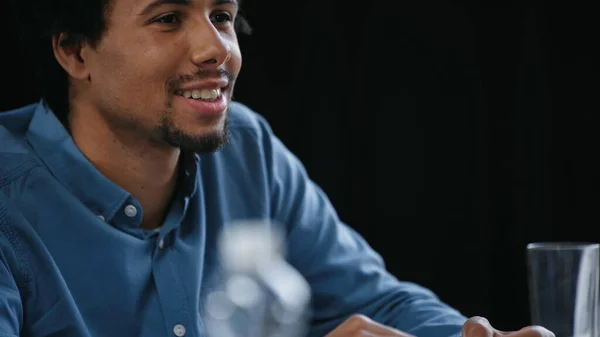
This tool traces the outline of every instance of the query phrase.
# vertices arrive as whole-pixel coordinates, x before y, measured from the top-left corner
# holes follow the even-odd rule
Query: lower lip
[[[176,99],[177,98],[184,101],[198,114],[205,117],[217,117],[223,115],[227,107],[226,102],[222,94],[214,101],[207,101],[197,100],[190,98],[189,99],[182,96],[176,95]]]

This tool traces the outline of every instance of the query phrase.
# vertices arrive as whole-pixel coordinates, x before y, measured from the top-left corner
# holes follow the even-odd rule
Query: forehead
[[[136,18],[142,19],[146,16],[165,6],[170,5],[186,6],[192,8],[204,8],[229,4],[238,7],[241,1],[242,0],[108,0],[107,6],[105,12],[109,27],[114,23],[114,19],[130,21],[129,19]]]
[[[238,5],[241,0],[112,0],[112,2],[118,6],[124,5],[124,6],[132,8],[144,8],[149,7],[153,8],[164,5],[175,5],[198,6],[212,6],[228,4]]]

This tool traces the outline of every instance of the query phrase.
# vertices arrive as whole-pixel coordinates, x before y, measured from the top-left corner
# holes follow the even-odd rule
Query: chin
[[[173,146],[178,147],[185,151],[200,153],[210,153],[215,152],[223,148],[228,142],[228,134],[227,119],[211,125],[201,125],[190,131],[190,124],[185,127],[179,127],[163,125],[161,128],[161,137],[164,142]]]

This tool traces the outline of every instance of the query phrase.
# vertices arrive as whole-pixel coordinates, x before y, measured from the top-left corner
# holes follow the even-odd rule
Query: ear
[[[56,59],[65,71],[73,78],[84,80],[90,78],[89,69],[87,68],[84,56],[83,47],[81,43],[68,43],[70,38],[66,33],[61,33],[57,36],[53,36],[52,41],[53,52]]]

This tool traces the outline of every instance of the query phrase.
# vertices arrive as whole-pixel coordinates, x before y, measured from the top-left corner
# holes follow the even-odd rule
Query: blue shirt
[[[309,336],[324,336],[352,314],[362,313],[378,321],[421,337],[459,336],[465,316],[441,302],[431,291],[412,283],[400,281],[387,272],[381,257],[354,231],[340,220],[326,195],[308,176],[301,163],[272,132],[264,118],[239,103],[232,103],[230,114],[230,143],[214,154],[186,156],[181,168],[184,174],[165,221],[158,232],[145,232],[139,227],[143,214],[140,204],[127,192],[103,176],[84,156],[44,101],[0,114],[0,336],[77,336],[146,337],[183,335],[193,337],[205,335],[202,317],[203,298],[217,269],[216,238],[223,226],[236,220],[263,219],[279,223],[286,236],[288,262],[304,276],[312,290],[312,317]]]

